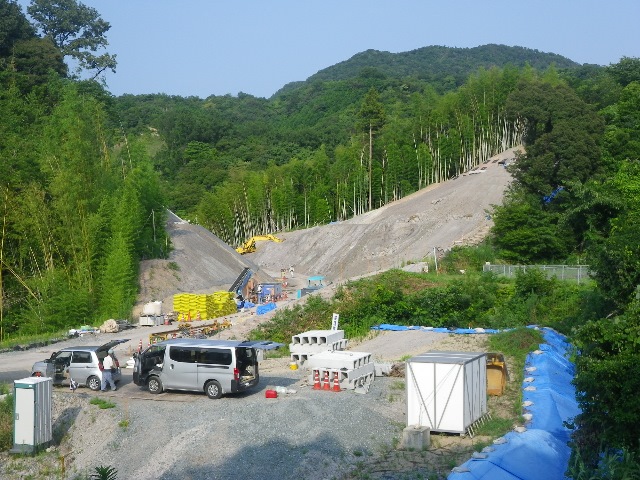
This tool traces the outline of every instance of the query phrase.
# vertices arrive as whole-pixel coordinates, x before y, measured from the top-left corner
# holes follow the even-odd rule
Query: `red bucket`
[[[268,398],[277,398],[278,395],[276,391],[274,390],[269,389],[265,391],[265,397]]]

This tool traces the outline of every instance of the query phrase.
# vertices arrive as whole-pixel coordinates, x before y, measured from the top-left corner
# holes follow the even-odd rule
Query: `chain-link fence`
[[[525,271],[528,269],[538,269],[544,271],[549,278],[554,277],[561,280],[568,280],[575,281],[580,284],[591,280],[588,273],[589,269],[589,265],[579,265],[575,266],[561,265],[494,265],[487,262],[483,267],[483,272],[492,272],[499,275],[503,275],[509,277],[514,277],[517,271]]]

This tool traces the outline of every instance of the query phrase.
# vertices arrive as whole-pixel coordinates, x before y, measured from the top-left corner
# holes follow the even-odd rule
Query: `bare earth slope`
[[[170,212],[167,221],[166,228],[172,242],[173,249],[167,260],[149,260],[141,263],[140,280],[140,291],[138,304],[134,311],[133,318],[137,317],[144,303],[151,301],[163,300],[163,311],[172,311],[173,294],[184,292],[191,293],[210,293],[214,291],[227,290],[245,268],[251,268],[256,279],[262,283],[274,280],[247,256],[242,256],[216,236],[201,226],[189,224]]]
[[[329,283],[365,275],[422,260],[438,249],[447,250],[457,244],[473,244],[483,239],[492,225],[487,213],[493,204],[500,204],[511,177],[498,161],[514,159],[514,149],[510,149],[490,159],[479,173],[465,173],[456,178],[420,191],[391,204],[343,222],[278,234],[284,243],[259,242],[257,252],[242,256],[204,228],[183,221],[171,213],[167,226],[174,248],[168,260],[144,261],[141,267],[139,307],[147,301],[164,300],[164,310],[171,310],[172,295],[181,292],[202,293],[228,289],[244,267],[251,267],[260,281],[272,281],[268,276],[278,277],[281,269],[294,265],[296,276],[324,275]]]

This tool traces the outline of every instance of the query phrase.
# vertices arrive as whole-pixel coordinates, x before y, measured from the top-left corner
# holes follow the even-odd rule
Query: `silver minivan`
[[[257,342],[179,338],[163,341],[152,345],[142,352],[134,355],[135,362],[133,376],[134,383],[139,386],[146,386],[151,393],[157,394],[167,390],[197,391],[206,393],[210,399],[218,399],[224,394],[244,391],[259,383],[258,354],[254,346],[266,342]]]
[[[114,340],[99,346],[86,346],[68,347],[55,352],[47,359],[35,363],[31,370],[31,376],[42,377],[50,377],[56,385],[70,384],[71,380],[81,386],[86,386],[95,391],[100,390],[102,379],[102,362],[107,355],[109,350],[120,344],[129,340]],[[111,375],[115,383],[120,382],[121,374],[118,361],[114,354],[115,366],[115,372]]]

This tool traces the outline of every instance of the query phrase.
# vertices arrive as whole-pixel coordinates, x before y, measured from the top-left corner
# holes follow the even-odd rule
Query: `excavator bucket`
[[[502,354],[498,353],[487,353],[487,395],[502,396],[504,392],[505,386],[508,379],[508,373],[506,363]]]

